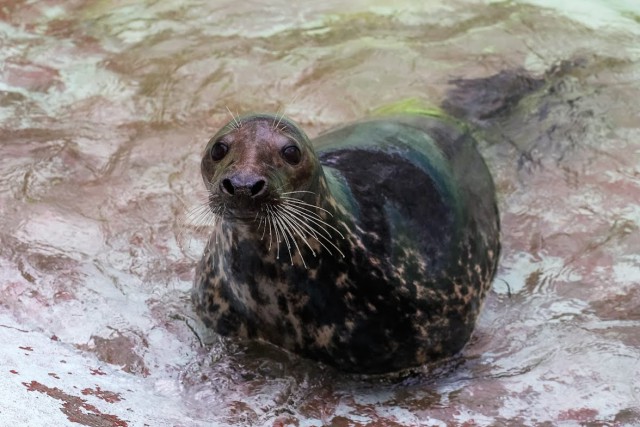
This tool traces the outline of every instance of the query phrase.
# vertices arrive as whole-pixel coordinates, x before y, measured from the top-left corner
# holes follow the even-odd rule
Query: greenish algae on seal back
[[[493,181],[472,137],[450,121],[436,115],[415,114],[365,120],[325,133],[311,142],[297,125],[285,118],[261,113],[234,118],[208,142],[201,163],[202,175],[209,194],[209,207],[215,226],[198,268],[192,297],[197,312],[206,325],[223,335],[266,340],[293,352],[349,372],[376,374],[408,369],[456,354],[468,341],[497,266],[500,249],[498,214]]]

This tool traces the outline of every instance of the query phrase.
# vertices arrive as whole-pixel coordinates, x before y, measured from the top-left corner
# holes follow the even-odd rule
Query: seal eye
[[[301,162],[301,153],[298,147],[294,145],[286,146],[282,151],[282,156],[289,164],[296,165]]]
[[[210,155],[211,159],[215,162],[222,160],[224,158],[228,151],[228,147],[225,143],[218,142],[213,145],[210,150]]]

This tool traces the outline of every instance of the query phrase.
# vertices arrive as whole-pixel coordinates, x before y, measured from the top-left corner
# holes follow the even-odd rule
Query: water
[[[639,69],[640,9],[635,2],[565,2],[560,10],[555,2],[411,1],[392,2],[368,0],[296,4],[282,1],[217,2],[57,1],[0,1],[0,118],[3,138],[0,147],[0,355],[1,420],[8,425],[297,425],[301,426],[418,425],[498,426],[503,425],[640,426],[640,144]],[[392,380],[347,377],[265,346],[220,341],[199,328],[189,304],[189,289],[205,236],[184,223],[184,214],[204,197],[198,170],[199,155],[210,135],[229,118],[226,110],[275,112],[281,107],[311,135],[399,101],[441,104],[453,86],[449,80],[482,78],[516,68],[540,81],[539,87],[508,112],[480,117],[466,103],[457,111],[473,124],[498,187],[503,226],[503,255],[499,273],[472,340],[460,357],[414,376]]]

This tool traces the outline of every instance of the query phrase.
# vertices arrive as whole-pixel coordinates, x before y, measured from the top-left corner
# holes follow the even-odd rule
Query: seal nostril
[[[254,197],[261,193],[262,191],[265,187],[266,182],[263,180],[258,180],[251,188],[251,196]]]
[[[234,187],[230,179],[224,179],[222,182],[223,191],[226,191],[228,194],[233,195],[234,195],[235,188]]]

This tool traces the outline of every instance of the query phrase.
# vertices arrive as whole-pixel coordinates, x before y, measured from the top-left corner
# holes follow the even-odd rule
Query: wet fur
[[[203,179],[211,194],[210,208],[217,213],[218,222],[197,271],[192,301],[205,324],[224,335],[264,339],[294,352],[350,372],[381,373],[408,368],[453,355],[467,343],[483,301],[495,273],[499,252],[499,222],[492,179],[471,137],[444,120],[413,116],[358,122],[320,136],[311,144],[302,131],[290,121],[278,116],[254,115],[234,119],[209,142],[202,160]],[[283,203],[284,197],[296,197],[306,209],[313,209],[338,252],[311,236],[289,235],[296,243],[264,237],[277,226],[264,212]],[[265,177],[268,191],[258,204],[247,200],[241,203],[219,194],[219,181],[231,173],[249,173]],[[293,167],[283,162],[279,153],[283,144],[298,143],[304,155],[300,166]],[[212,145],[222,139],[232,145],[226,160],[216,163],[208,156]]]

